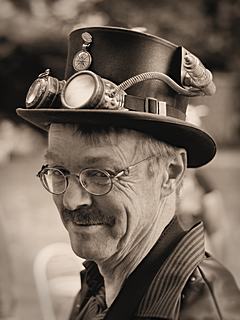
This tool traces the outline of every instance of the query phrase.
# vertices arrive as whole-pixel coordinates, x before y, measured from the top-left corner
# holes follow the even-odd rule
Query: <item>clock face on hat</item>
[[[92,61],[92,57],[91,56],[87,51],[83,50],[79,52],[74,56],[73,62],[73,66],[76,71],[80,71],[85,70],[89,67]]]

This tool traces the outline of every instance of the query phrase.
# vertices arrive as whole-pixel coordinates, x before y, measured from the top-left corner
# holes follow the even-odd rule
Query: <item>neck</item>
[[[106,298],[106,303],[108,307],[110,306],[117,296],[125,280],[135,269],[143,259],[149,252],[157,241],[165,228],[174,216],[175,208],[175,203],[174,199],[170,196],[169,198],[165,198],[158,211],[159,211],[154,222],[151,224],[151,228],[143,235],[138,236],[131,242],[131,246],[122,254],[111,257],[108,261],[101,262],[97,262],[99,270],[104,279]]]

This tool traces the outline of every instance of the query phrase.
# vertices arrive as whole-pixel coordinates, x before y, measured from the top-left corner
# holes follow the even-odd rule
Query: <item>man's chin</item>
[[[115,240],[106,235],[105,229],[104,231],[104,226],[98,225],[93,225],[91,226],[79,226],[81,227],[72,226],[67,228],[69,233],[72,249],[76,255],[82,258],[89,260],[98,261],[106,259],[110,257],[116,250],[116,245]]]
[[[89,243],[90,244],[85,243],[83,244],[75,243],[75,242],[71,240],[71,244],[73,252],[79,257],[84,259],[94,261],[96,262],[107,259],[108,257],[108,256],[103,248],[95,247]]]

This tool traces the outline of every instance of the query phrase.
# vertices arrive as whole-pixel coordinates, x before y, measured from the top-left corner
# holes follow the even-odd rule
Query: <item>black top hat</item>
[[[210,72],[201,63],[198,58],[185,49],[158,37],[133,30],[111,27],[91,27],[72,30],[70,34],[65,80],[61,81],[49,76],[49,70],[39,76],[30,89],[26,101],[27,108],[16,109],[19,116],[47,131],[51,123],[79,123],[85,126],[110,126],[134,129],[151,135],[174,146],[186,148],[188,156],[188,167],[198,167],[207,163],[215,156],[216,146],[211,136],[199,128],[185,121],[186,111],[189,97],[213,93],[215,89]],[[72,93],[77,92],[79,83],[84,96],[86,93],[86,86],[91,85],[94,81],[94,88],[89,96],[82,98],[80,89],[75,99],[71,98]],[[57,93],[61,93],[61,101],[58,97],[52,104],[51,100]],[[78,99],[83,100],[78,105]]]

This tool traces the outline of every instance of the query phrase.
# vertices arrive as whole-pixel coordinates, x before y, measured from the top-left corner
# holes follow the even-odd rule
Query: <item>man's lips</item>
[[[85,222],[81,222],[74,220],[72,222],[77,225],[80,226],[87,226],[85,227],[89,226],[104,225],[107,223],[103,223],[101,222],[102,223],[98,222],[100,223],[96,222],[89,223]]]

